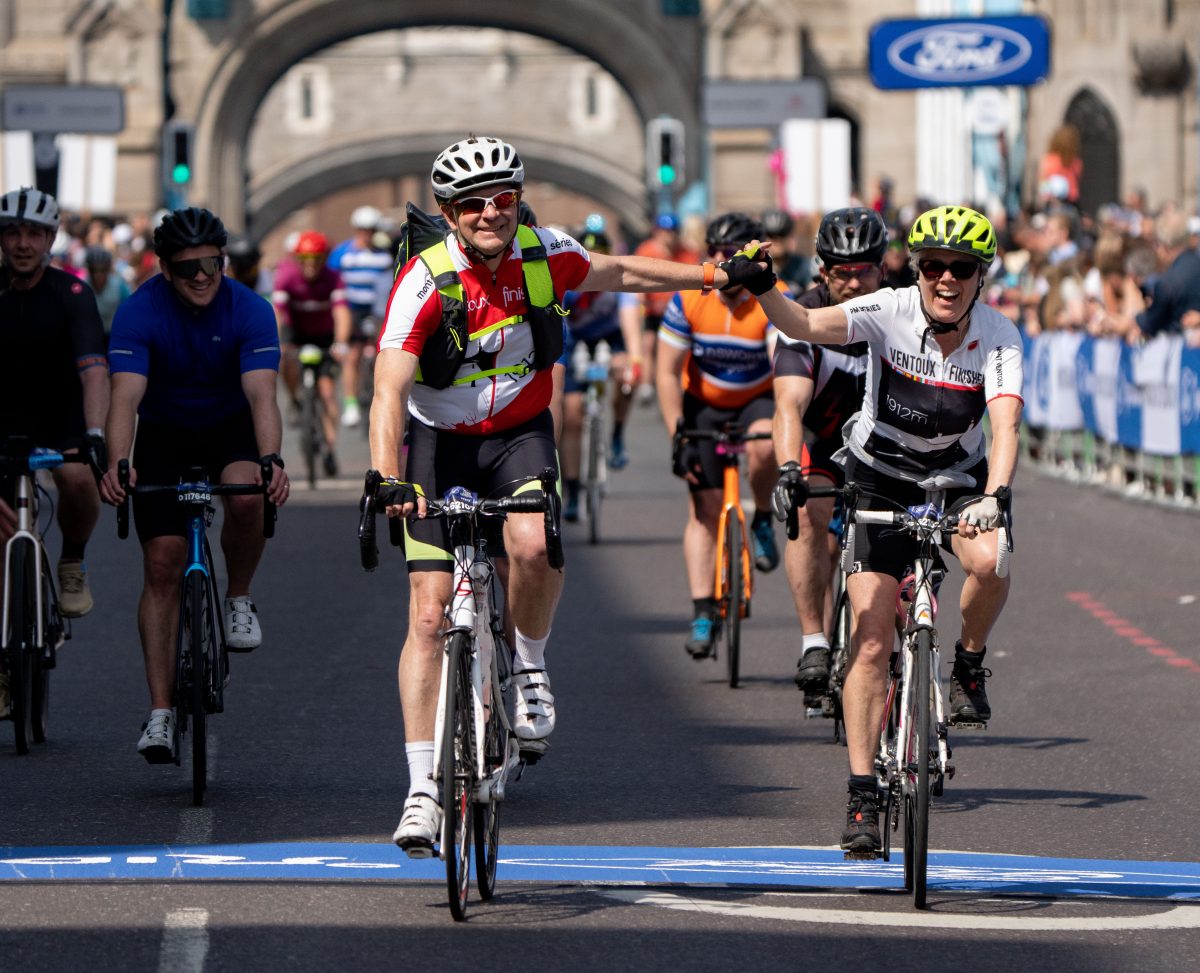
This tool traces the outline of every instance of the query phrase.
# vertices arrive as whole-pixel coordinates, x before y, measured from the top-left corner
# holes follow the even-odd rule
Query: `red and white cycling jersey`
[[[884,289],[840,304],[849,321],[848,342],[867,341],[870,347],[865,400],[846,441],[855,455],[870,466],[891,468],[915,480],[933,472],[964,468],[985,458],[984,435],[980,423],[989,402],[1001,396],[1022,397],[1022,346],[1018,331],[1008,319],[994,309],[977,303],[972,310],[967,330],[959,346],[945,358],[934,339],[921,308],[918,286],[896,290]]]
[[[452,262],[461,279],[467,311],[469,342],[459,377],[533,362],[533,333],[524,318],[527,309],[520,243],[515,239],[495,274],[463,252],[453,232],[445,237]],[[438,390],[416,383],[409,400],[409,411],[414,419],[440,430],[477,435],[513,428],[541,413],[549,405],[552,389],[551,370],[497,374]],[[415,256],[402,268],[392,291],[378,348],[402,349],[419,356],[425,341],[441,322],[441,300],[425,263]],[[577,289],[590,270],[590,255],[578,241],[558,231],[540,227],[534,228],[545,248],[556,299],[560,302],[566,290]]]

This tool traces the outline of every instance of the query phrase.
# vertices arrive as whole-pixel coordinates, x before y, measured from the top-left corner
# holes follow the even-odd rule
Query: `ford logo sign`
[[[995,18],[888,20],[877,23],[871,31],[869,56],[873,81],[879,88],[888,89],[951,86],[1034,84],[1043,79],[1049,70],[1049,30],[1047,22],[1035,15]]]
[[[1029,61],[1032,51],[1031,43],[1022,35],[1010,30],[992,25],[951,24],[928,27],[902,35],[887,48],[888,62],[898,71],[911,77],[949,82],[977,81],[985,82],[1016,71]]]

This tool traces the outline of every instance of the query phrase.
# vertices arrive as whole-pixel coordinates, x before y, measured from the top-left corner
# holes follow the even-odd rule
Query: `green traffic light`
[[[190,178],[190,166],[181,163],[174,166],[172,170],[172,178],[175,183],[179,184],[183,184],[188,182]]]
[[[672,185],[675,181],[677,177],[677,173],[674,166],[663,164],[658,167],[658,178],[661,185]]]

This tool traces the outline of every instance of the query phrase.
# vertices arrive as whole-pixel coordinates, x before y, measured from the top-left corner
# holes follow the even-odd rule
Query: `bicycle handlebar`
[[[789,536],[793,519],[797,517],[797,508],[804,505],[811,498],[841,497],[845,501],[847,522],[887,526],[913,531],[928,518],[915,516],[909,509],[883,510],[862,510],[857,507],[857,498],[866,495],[895,504],[890,498],[865,491],[852,483],[842,487],[830,486],[809,487],[801,480],[801,487],[788,514]],[[985,497],[991,496],[998,500],[1002,520],[997,527],[998,539],[995,574],[1002,578],[1008,575],[1010,557],[1013,547],[1011,537],[1011,488],[1002,485],[994,494],[967,495],[959,499],[940,515],[936,525],[937,530],[956,531],[960,519],[959,514],[967,506]]]
[[[103,473],[97,462],[95,453],[91,449],[70,453],[55,449],[34,446],[32,440],[27,437],[13,435],[0,440],[0,466],[7,467],[20,474],[32,474],[43,469],[51,470],[70,463],[84,464],[88,465],[97,481],[102,477]]]
[[[263,495],[263,535],[267,538],[273,537],[277,515],[277,507],[269,498],[267,493],[273,473],[273,465],[270,459],[260,459],[261,484],[234,484],[212,483],[202,478],[192,481],[181,481],[175,484],[139,484],[130,488],[130,465],[127,458],[118,461],[118,482],[126,495],[117,507],[117,532],[120,539],[128,538],[129,514],[129,500],[131,494],[175,493],[181,502],[190,503],[200,502],[200,498],[206,493],[211,496],[252,495],[259,494]]]
[[[442,500],[426,499],[426,518],[434,518],[467,513],[504,518],[510,513],[543,513],[548,562],[555,571],[563,566],[564,558],[558,520],[559,499],[555,487],[558,472],[548,466],[538,477],[543,491],[493,499],[487,498],[466,502],[462,499]],[[358,529],[361,562],[365,571],[373,571],[378,567],[379,555],[376,539],[376,514],[386,508],[390,498],[385,494],[380,497],[380,488],[391,481],[373,469],[366,472]],[[403,541],[403,528],[399,518],[388,518],[392,546],[400,546]]]

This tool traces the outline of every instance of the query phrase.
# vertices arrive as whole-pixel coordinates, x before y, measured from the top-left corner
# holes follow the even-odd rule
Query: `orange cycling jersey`
[[[717,291],[703,295],[696,291],[676,293],[667,308],[657,336],[666,344],[689,351],[683,374],[683,391],[717,408],[736,408],[772,390],[772,373],[768,340],[774,328],[754,296],[744,291],[730,306]],[[779,289],[787,294],[786,286],[780,284]]]

